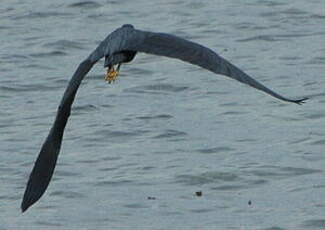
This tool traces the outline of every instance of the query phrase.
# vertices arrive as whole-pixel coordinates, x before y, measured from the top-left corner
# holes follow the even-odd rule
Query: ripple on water
[[[142,130],[135,131],[133,132],[117,131],[103,131],[105,130],[97,132],[95,133],[98,134],[103,134],[107,137],[125,137],[136,136],[141,133],[146,133],[146,131]]]
[[[289,9],[279,12],[280,13],[288,15],[303,15],[307,14],[307,12],[296,8],[289,8]]]
[[[97,110],[97,107],[91,104],[88,104],[84,105],[76,106],[72,107],[73,116],[74,115],[82,114],[84,112],[94,111]]]
[[[136,138],[143,135],[148,133],[150,131],[146,130],[138,129],[139,130],[127,131],[120,131],[100,130],[96,131],[91,135],[89,135],[84,139],[91,142],[93,142],[93,141],[97,143],[100,142],[107,142],[107,140],[110,140],[110,142],[124,142],[124,143],[132,140],[132,138]]]
[[[171,138],[179,137],[183,137],[187,135],[187,133],[181,131],[169,129],[167,130],[166,130],[161,134],[157,135],[152,138],[156,139]]]
[[[325,139],[320,140],[314,141],[309,144],[313,145],[325,145]]]
[[[14,86],[0,86],[0,90],[6,92],[22,92],[33,91],[31,92],[38,91],[48,91],[55,90],[62,87],[53,86],[49,86],[42,84],[35,84],[17,85],[17,84]]]
[[[191,186],[193,185],[197,186],[198,185],[210,184],[211,183],[215,184],[221,182],[230,182],[239,181],[241,178],[235,174],[234,173],[226,172],[214,171],[210,171],[212,172],[199,173],[201,174],[193,175],[180,175],[176,176],[175,181],[176,179],[176,183],[179,183]]]
[[[84,48],[82,44],[80,42],[67,40],[58,40],[58,41],[47,43],[42,46],[46,47],[53,48],[60,50],[69,50],[76,49],[82,49]]]
[[[53,51],[49,52],[39,52],[30,54],[31,57],[38,58],[42,58],[51,57],[60,56],[58,57],[62,56],[66,56],[67,54],[66,52],[60,51]]]
[[[15,64],[29,61],[30,59],[27,55],[15,54],[11,55],[1,55],[1,59],[3,60],[0,61],[1,65],[3,63],[13,63]]]
[[[117,180],[112,179],[108,180],[105,180],[93,182],[91,184],[94,186],[104,187],[111,186],[109,187],[118,186],[128,185],[134,182],[133,180]]]
[[[46,11],[48,12],[42,11],[44,12],[33,12],[17,16],[13,16],[13,19],[16,20],[34,19],[36,19],[43,18],[41,19],[52,17],[64,17],[72,15],[71,13],[65,13],[58,11]]]
[[[257,35],[259,36],[254,36],[243,39],[238,39],[235,41],[239,42],[243,42],[260,41],[264,41],[268,42],[281,41],[286,39],[283,39],[277,38],[273,35]]]
[[[317,14],[313,14],[309,17],[313,18],[318,19],[325,19],[325,15]]]
[[[310,220],[307,220],[302,223],[302,225],[304,228],[313,229],[325,229],[325,219],[314,219]]]
[[[237,110],[232,110],[234,111],[229,111],[221,113],[220,115],[225,116],[234,116],[241,115],[249,113],[248,111],[239,110],[235,111]]]
[[[259,177],[273,179],[279,179],[297,176],[312,174],[316,173],[320,173],[323,171],[316,169],[301,168],[291,167],[282,167],[278,166],[264,165],[265,166],[260,166],[256,169],[245,172]]]
[[[191,209],[190,212],[195,213],[206,213],[211,212],[215,209],[210,208],[212,209],[204,208],[199,208],[195,209]]]
[[[260,229],[261,230],[285,230],[287,229],[276,226],[271,226],[273,227],[269,227]]]
[[[229,183],[231,184],[222,184],[217,186],[211,187],[212,190],[225,191],[240,191],[244,189],[250,189],[255,187],[258,186],[266,184],[269,181],[262,179],[243,179],[239,181],[238,180],[237,184]]]
[[[200,153],[208,154],[219,153],[230,152],[235,150],[236,149],[225,146],[219,146],[221,147],[207,148],[195,150],[198,151]]]
[[[65,191],[58,191],[52,192],[51,191],[50,196],[55,196],[66,199],[76,198],[80,199],[78,198],[81,198],[85,196],[81,193],[72,191],[63,190]]]
[[[35,70],[33,69],[46,70],[57,70],[54,68],[49,66],[43,65],[41,65],[37,63],[32,63],[34,64],[27,64],[21,65],[22,68],[27,69],[31,69]]]
[[[34,223],[37,225],[44,226],[46,228],[51,226],[54,227],[59,227],[64,225],[62,224],[58,221],[53,220],[51,221],[43,220],[39,220]]]
[[[159,83],[160,84],[155,84],[142,86],[138,86],[130,88],[124,90],[125,92],[140,93],[159,94],[163,94],[171,92],[181,92],[186,90],[190,87],[180,86],[176,86],[171,84],[167,84]]]
[[[262,166],[257,169],[253,170],[242,171],[240,176],[232,172],[213,171],[192,175],[180,175],[176,176],[176,183],[181,183],[186,185],[193,186],[209,184],[214,184],[219,185],[211,188],[211,189],[216,190],[231,191],[236,190],[247,189],[258,186],[262,185],[268,182],[267,178],[268,179],[284,179],[290,177],[323,172],[320,170],[301,168],[287,167],[267,166]],[[259,178],[252,178],[252,175],[257,177]]]
[[[158,114],[160,115],[146,116],[140,116],[136,117],[137,119],[144,120],[163,120],[173,118],[173,116],[166,114]]]
[[[124,207],[129,208],[137,209],[142,208],[146,208],[151,207],[149,205],[145,205],[142,203],[132,203],[130,204],[124,205]]]
[[[271,42],[280,41],[291,40],[291,38],[305,37],[317,35],[319,33],[287,33],[285,34],[281,34],[263,35],[253,36],[243,39],[238,39],[235,41],[239,42],[243,42],[260,41]]]
[[[145,75],[149,76],[147,75],[151,75],[155,72],[144,68],[141,68],[132,66],[128,66],[127,71],[127,73],[137,76],[135,75]],[[152,61],[152,59],[148,59],[147,61],[146,57],[143,57],[141,60],[145,59],[144,63],[146,63],[146,64],[151,61]],[[140,63],[142,62],[140,61],[139,61]]]
[[[305,62],[305,64],[310,65],[315,65],[319,66],[320,65],[324,65],[325,63],[325,57],[314,57],[309,60]]]
[[[102,6],[101,4],[94,1],[84,1],[80,2],[74,3],[68,5],[68,7],[77,8],[83,8],[87,9],[92,8],[98,8]]]

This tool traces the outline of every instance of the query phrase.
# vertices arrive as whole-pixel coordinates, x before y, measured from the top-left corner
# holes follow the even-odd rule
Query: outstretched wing
[[[78,89],[83,79],[97,61],[104,57],[107,49],[108,51],[112,42],[114,46],[122,38],[119,34],[122,29],[118,29],[106,37],[90,55],[87,59],[80,63],[77,69],[73,75],[64,94],[59,106],[54,123],[47,138],[44,143],[34,165],[27,184],[21,206],[21,210],[24,212],[32,205],[39,200],[46,190],[52,177],[60,150],[64,131],[66,125],[71,111],[71,107]]]
[[[199,44],[169,34],[161,33],[155,33],[136,30],[135,37],[140,38],[130,44],[126,44],[126,49],[158,55],[165,56],[182,60],[209,70],[217,74],[224,75],[251,86],[281,100],[299,104],[308,98],[304,98],[295,100],[287,98],[278,94],[252,78],[237,67],[218,55],[210,49]]]
[[[61,102],[57,112],[56,118],[48,136],[42,147],[29,178],[21,206],[23,213],[29,207],[37,201],[43,194],[47,188],[53,174],[57,159],[60,149],[63,135],[66,124],[71,110],[71,106],[74,100],[77,91],[81,82],[84,77],[90,70],[94,64],[89,58],[80,64],[69,83]]]
[[[213,72],[218,74],[222,74],[254,87],[282,100],[299,104],[307,99],[292,100],[284,97],[274,92],[255,80],[208,48],[175,36],[161,33],[154,33],[135,30],[130,25],[126,25],[109,35],[96,49],[89,57],[80,64],[70,81],[58,109],[55,121],[45,142],[42,147],[29,178],[21,206],[23,213],[42,196],[47,188],[52,177],[60,149],[64,131],[66,125],[71,111],[71,107],[78,89],[82,80],[96,62],[104,56],[111,55],[118,51],[129,50],[142,52],[175,58],[200,66]]]

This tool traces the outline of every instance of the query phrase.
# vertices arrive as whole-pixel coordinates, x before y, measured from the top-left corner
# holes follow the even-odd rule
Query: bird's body
[[[61,146],[64,130],[71,112],[71,107],[80,84],[83,79],[97,61],[105,57],[104,67],[108,67],[107,80],[112,82],[116,78],[121,64],[132,61],[136,54],[140,52],[180,59],[181,60],[201,67],[215,73],[227,76],[264,92],[283,101],[291,102],[299,104],[308,98],[295,100],[289,99],[278,94],[252,78],[235,66],[215,53],[214,51],[199,44],[169,34],[148,32],[135,29],[132,25],[124,25],[108,35],[90,55],[85,60],[81,62],[71,79],[60,103],[54,123],[47,138],[42,147],[29,178],[21,207],[23,212],[38,200],[44,193],[52,177]],[[113,69],[115,65],[118,65],[117,70]]]

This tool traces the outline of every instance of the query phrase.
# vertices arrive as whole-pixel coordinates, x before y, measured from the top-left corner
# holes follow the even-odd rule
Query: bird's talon
[[[113,82],[117,79],[119,72],[117,71],[112,67],[113,68],[108,69],[105,77],[105,82],[106,80],[109,84]]]

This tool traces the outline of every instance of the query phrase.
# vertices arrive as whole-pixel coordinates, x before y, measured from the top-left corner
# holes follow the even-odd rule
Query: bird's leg
[[[113,82],[117,79],[119,73],[120,65],[122,64],[118,64],[116,70],[115,70],[114,66],[111,67],[107,69],[107,73],[106,74],[105,79],[108,83],[112,83]]]

